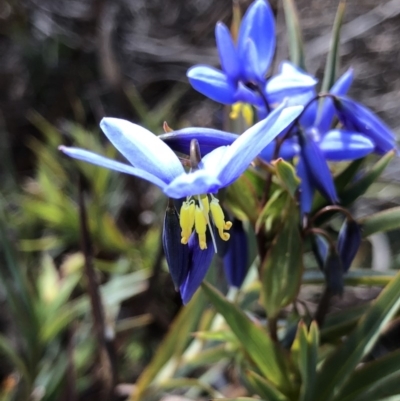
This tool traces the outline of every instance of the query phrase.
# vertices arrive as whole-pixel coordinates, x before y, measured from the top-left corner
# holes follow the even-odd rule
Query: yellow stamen
[[[199,241],[199,245],[201,250],[207,249],[206,236],[207,222],[203,212],[198,205],[197,207],[196,205],[195,212],[195,229],[198,235]]]
[[[193,200],[183,202],[181,207],[180,214],[180,225],[182,230],[181,235],[182,236],[181,241],[182,244],[187,244],[195,223],[195,204]]]
[[[233,104],[229,116],[232,119],[238,119],[239,117],[243,117],[245,121],[248,126],[251,126],[253,122],[253,110],[250,104],[240,102],[236,102],[238,103]]]
[[[229,240],[231,234],[224,232],[224,230],[228,230],[232,227],[232,223],[229,221],[225,221],[225,217],[222,209],[220,205],[219,204],[219,200],[214,197],[213,197],[210,204],[211,214],[213,218],[214,223],[218,230],[220,237],[225,241]]]

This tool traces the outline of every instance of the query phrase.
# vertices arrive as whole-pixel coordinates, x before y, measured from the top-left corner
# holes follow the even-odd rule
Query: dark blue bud
[[[342,226],[339,233],[337,246],[339,255],[341,259],[344,271],[345,272],[349,271],[350,266],[356,255],[361,243],[361,229],[359,225],[356,221],[347,219]]]
[[[223,260],[225,275],[230,286],[240,288],[246,276],[248,265],[248,249],[247,236],[241,221],[235,218],[232,223],[233,224],[230,230],[230,234],[231,236],[228,242],[229,246],[228,250]]]
[[[323,271],[325,265],[329,250],[329,244],[327,240],[321,235],[314,235],[312,239],[312,250],[314,254],[315,258],[320,269]]]
[[[172,205],[168,205],[165,215],[162,238],[164,251],[169,269],[175,288],[178,289],[186,278],[189,268],[189,250],[187,245],[181,244],[181,231],[178,214],[174,206]]]
[[[326,280],[326,284],[332,295],[342,295],[344,287],[343,270],[342,262],[340,257],[338,253],[335,248],[331,247],[330,248],[323,268]]]
[[[375,151],[382,154],[386,153],[395,148],[395,138],[393,133],[389,127],[370,110],[361,104],[347,97],[343,96],[341,97],[337,97],[334,102],[339,119],[346,129],[355,131],[363,134],[374,142],[375,146]]]
[[[201,284],[206,275],[214,255],[214,249],[211,237],[208,232],[206,237],[207,243],[207,248],[203,250],[199,247],[198,235],[193,232],[189,239],[187,246],[189,253],[189,271],[180,287],[180,291],[183,304],[187,304]]]

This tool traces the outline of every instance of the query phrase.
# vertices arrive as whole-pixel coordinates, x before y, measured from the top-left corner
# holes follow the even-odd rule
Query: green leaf
[[[224,399],[219,398],[215,398],[211,401],[271,401],[269,400],[262,400],[258,398],[242,397],[238,397],[240,398],[222,398]]]
[[[295,200],[296,198],[296,192],[300,184],[300,180],[297,176],[293,165],[287,162],[282,159],[278,159],[272,164],[275,166],[277,175],[282,182],[284,187],[289,193],[291,197]]]
[[[298,12],[296,8],[294,0],[283,0],[283,5],[285,16],[289,44],[289,48],[290,58],[293,63],[302,69],[306,70],[305,66],[304,55],[304,46],[302,38],[302,34],[299,21]]]
[[[367,237],[375,233],[393,230],[400,228],[400,207],[395,207],[366,217],[359,222],[362,226],[362,231],[363,237]]]
[[[358,324],[356,328],[336,350],[327,358],[317,376],[315,388],[315,392],[321,400],[328,401],[332,400],[338,393],[361,360],[371,349],[374,345],[382,329],[394,315],[400,306],[400,274],[390,282],[371,306]]]
[[[360,196],[364,194],[367,190],[376,180],[382,173],[395,155],[395,151],[391,151],[386,154],[367,172],[359,179],[350,185],[338,194],[342,205],[346,206],[352,203],[356,199]]]
[[[332,32],[332,36],[329,53],[328,54],[321,91],[324,92],[328,92],[335,82],[337,78],[337,73],[339,65],[339,56],[340,34],[341,28],[342,26],[345,8],[345,2],[341,1],[338,6],[337,12],[336,14]]]
[[[312,322],[309,330],[307,333],[307,326],[300,320],[296,337],[291,349],[293,356],[296,361],[302,378],[302,382],[300,392],[300,401],[314,401],[314,387],[318,357],[319,331],[316,323]]]
[[[250,220],[254,225],[257,220],[260,206],[257,200],[257,191],[253,184],[246,174],[243,174],[240,178],[227,188],[225,201],[235,215],[242,220]]]
[[[262,295],[261,297],[269,318],[275,318],[283,307],[289,304],[296,296],[300,287],[303,270],[302,249],[302,240],[299,229],[298,214],[298,209],[290,204],[288,213],[284,220],[284,224],[281,231],[279,232],[263,262],[261,270],[262,290]]]
[[[193,331],[199,319],[204,306],[204,297],[199,290],[194,296],[190,303],[181,310],[173,322],[168,333],[160,345],[153,359],[146,367],[136,382],[136,391],[133,392],[130,398],[131,401],[137,401],[145,399],[145,392],[148,387],[167,362],[175,355],[180,356],[187,344],[190,332]]]
[[[266,226],[266,231],[269,232],[273,231],[273,227],[275,222],[280,222],[280,218],[288,197],[287,193],[281,190],[276,190],[269,199],[260,213],[255,224],[255,231],[257,234],[264,223]]]
[[[385,382],[388,377],[395,374],[400,375],[400,350],[397,350],[375,361],[364,364],[361,368],[357,369],[335,399],[335,401],[354,401],[358,396],[364,398],[371,389],[381,382]],[[398,388],[396,388],[396,391],[393,395],[397,394]]]
[[[292,384],[289,377],[289,372],[282,349],[275,343],[263,329],[254,323],[235,305],[226,300],[220,292],[204,281],[202,287],[205,293],[218,312],[223,316],[247,353],[266,378],[279,389],[283,392],[290,391]]]
[[[247,371],[246,374],[248,380],[251,385],[257,393],[257,394],[269,401],[289,401],[289,399],[272,385],[265,379],[259,375],[252,371]]]

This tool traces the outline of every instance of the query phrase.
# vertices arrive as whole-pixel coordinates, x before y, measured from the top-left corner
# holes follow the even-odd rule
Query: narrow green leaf
[[[285,204],[287,199],[287,193],[281,190],[275,190],[263,208],[259,215],[255,224],[255,232],[257,233],[264,224],[266,225],[266,231],[269,232],[273,231],[273,226],[276,221],[281,221],[280,217]]]
[[[371,389],[382,381],[386,381],[388,377],[394,374],[400,375],[400,350],[397,350],[375,361],[364,364],[361,368],[357,369],[343,388],[334,400],[337,401],[352,401],[360,396],[364,397]]]
[[[289,373],[283,352],[279,346],[275,343],[263,329],[254,323],[235,305],[225,299],[222,294],[206,282],[203,282],[202,287],[205,293],[216,309],[224,318],[250,357],[267,379],[283,392],[290,391],[292,385],[289,378]]]
[[[382,211],[366,217],[359,222],[362,226],[362,231],[363,237],[367,237],[375,233],[393,230],[400,228],[400,207],[397,207]]]
[[[251,385],[257,393],[260,396],[264,398],[269,401],[289,401],[289,399],[272,385],[265,379],[256,373],[252,371],[247,371],[246,374],[248,380]]]
[[[341,1],[338,6],[337,12],[336,14],[332,32],[332,36],[329,53],[328,54],[327,59],[321,91],[324,92],[328,92],[335,82],[337,78],[337,73],[339,65],[339,56],[340,34],[341,29],[345,10],[345,2]]]
[[[293,301],[298,292],[303,271],[302,248],[302,240],[299,229],[298,214],[298,210],[290,203],[283,227],[275,239],[263,263],[261,276],[262,284],[262,295],[261,297],[269,318],[275,318],[281,309]]]
[[[273,164],[275,166],[277,175],[282,182],[285,188],[289,193],[292,198],[295,199],[297,189],[300,183],[300,179],[297,176],[293,165],[287,162],[280,158],[276,160]]]
[[[289,46],[290,60],[296,65],[305,71],[304,47],[299,19],[298,14],[294,0],[283,0],[283,5],[285,16]]]
[[[367,172],[359,179],[350,185],[338,194],[342,205],[346,206],[352,203],[356,199],[360,196],[363,195],[382,173],[395,155],[395,151],[391,151],[386,154]]]
[[[146,367],[136,382],[136,391],[133,392],[130,398],[131,401],[145,400],[145,392],[148,387],[167,362],[175,355],[180,355],[187,345],[190,332],[194,330],[204,306],[204,297],[199,290],[194,296],[190,303],[182,309],[172,324],[168,333],[157,350],[153,359]]]
[[[317,376],[315,392],[321,400],[328,401],[332,400],[337,394],[365,355],[369,352],[375,343],[382,329],[394,315],[400,306],[400,273],[385,288],[360,321],[355,329],[346,339],[340,347],[327,358]]]

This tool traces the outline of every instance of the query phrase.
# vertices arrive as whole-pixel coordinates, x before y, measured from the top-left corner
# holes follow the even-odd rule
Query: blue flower
[[[190,68],[187,73],[190,83],[197,91],[218,102],[226,104],[232,104],[240,101],[261,106],[264,102],[257,92],[250,89],[251,86],[256,86],[262,91],[265,84],[265,76],[270,66],[275,49],[275,23],[272,11],[267,1],[263,0],[256,0],[248,9],[243,18],[239,31],[237,44],[235,44],[227,26],[221,22],[216,25],[215,34],[222,71],[208,65],[197,65]]]
[[[188,252],[182,250],[182,246],[174,246],[174,241],[179,241],[179,232],[174,209],[168,211],[164,222],[163,243],[167,260],[176,287],[180,288],[182,298],[185,303],[189,300],[202,281],[211,262],[213,252],[210,246],[210,237],[216,251],[216,243],[210,223],[212,220],[221,239],[226,241],[230,238],[227,232],[233,223],[226,221],[218,200],[214,195],[218,190],[232,183],[246,170],[253,159],[281,132],[301,113],[302,106],[286,107],[282,105],[264,120],[256,124],[228,145],[227,141],[210,151],[187,173],[180,160],[166,143],[144,128],[124,120],[112,118],[104,118],[100,125],[107,137],[131,165],[112,160],[83,149],[61,146],[60,150],[68,156],[100,166],[142,178],[158,186],[168,197],[176,199],[186,198],[181,207],[179,216],[180,234],[180,244],[188,245]],[[198,143],[203,144],[202,135],[200,131],[196,136]]]

